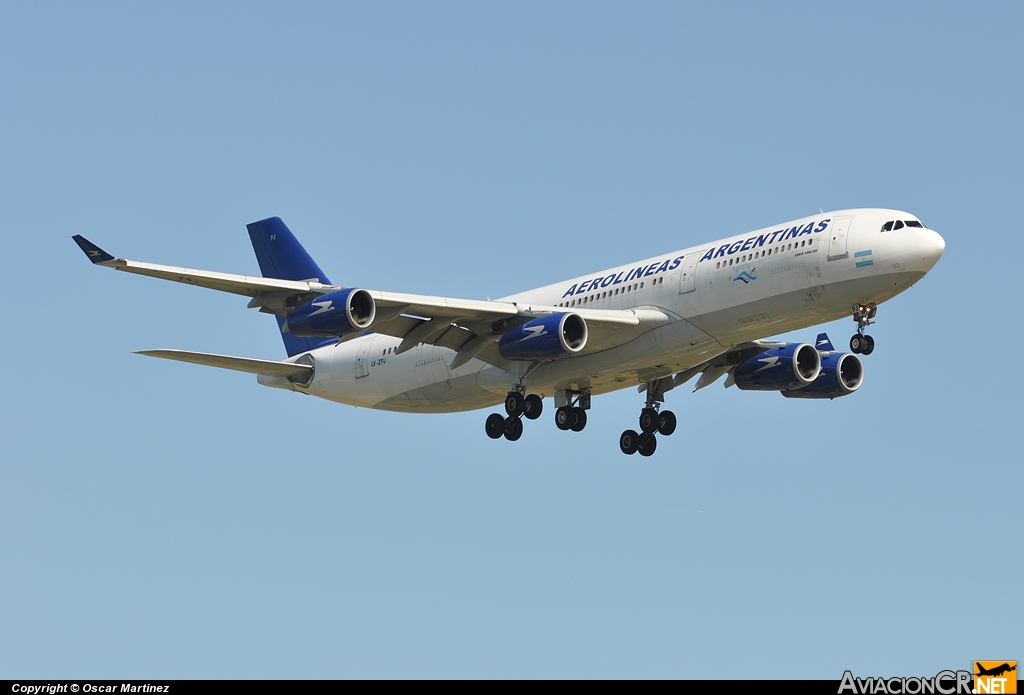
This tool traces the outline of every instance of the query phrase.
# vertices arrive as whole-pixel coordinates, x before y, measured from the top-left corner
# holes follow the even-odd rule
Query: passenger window
[[[894,232],[896,230],[902,229],[904,227],[904,223],[901,221],[896,221],[894,226],[893,228]]]
[[[642,281],[640,284],[640,288],[643,288],[644,287],[644,283]]]
[[[720,268],[720,262],[716,262],[716,269]]]

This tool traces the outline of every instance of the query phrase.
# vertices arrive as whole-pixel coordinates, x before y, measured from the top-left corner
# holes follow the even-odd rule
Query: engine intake
[[[819,375],[822,366],[820,354],[812,345],[791,343],[784,346],[768,350],[744,361],[735,369],[734,378],[736,386],[742,390],[783,391],[802,388],[814,382]]]
[[[813,383],[795,390],[783,391],[782,395],[788,398],[835,398],[850,394],[857,390],[863,382],[864,372],[862,362],[856,355],[849,353],[829,353],[821,355],[821,372],[818,377]]]
[[[588,328],[583,318],[577,314],[566,312],[539,317],[514,328],[505,333],[499,341],[499,352],[507,360],[553,360],[569,354],[576,354],[585,347],[588,336]]]
[[[299,306],[290,313],[283,329],[298,337],[334,337],[368,329],[375,317],[375,300],[366,290],[349,288],[322,295]]]

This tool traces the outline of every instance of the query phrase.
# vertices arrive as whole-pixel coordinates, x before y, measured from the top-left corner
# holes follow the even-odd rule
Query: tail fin
[[[328,278],[279,217],[273,217],[249,224],[247,228],[263,277],[291,280],[308,280],[315,279],[326,285],[331,284]],[[333,339],[301,338],[286,332],[281,333],[289,357],[335,342]],[[279,329],[283,328],[285,317],[277,316]]]
[[[825,332],[817,336],[815,347],[819,352],[834,352],[835,348]]]

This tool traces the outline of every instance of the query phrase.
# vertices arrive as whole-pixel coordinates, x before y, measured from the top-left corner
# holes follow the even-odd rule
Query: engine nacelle
[[[322,295],[295,308],[287,318],[286,329],[294,335],[300,337],[334,337],[357,331],[366,330],[372,323],[375,317],[375,301],[366,290],[349,288]]]
[[[504,358],[510,360],[553,360],[568,354],[578,353],[587,344],[588,330],[585,320],[577,314],[565,312],[540,317],[516,327],[504,334],[499,341],[499,351]]]
[[[806,386],[795,390],[783,391],[782,395],[788,398],[834,398],[850,394],[857,390],[863,381],[864,373],[862,362],[855,354],[833,352],[821,355],[821,371],[817,379],[812,383]]]
[[[770,349],[744,361],[734,370],[734,380],[737,387],[742,390],[785,391],[804,387],[814,382],[817,378],[821,369],[821,358],[817,350],[811,345],[790,343],[782,347]]]

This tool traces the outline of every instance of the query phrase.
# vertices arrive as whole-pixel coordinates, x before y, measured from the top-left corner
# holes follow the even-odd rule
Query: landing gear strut
[[[565,390],[564,395],[560,392],[558,400],[562,400],[566,403],[555,411],[555,423],[559,430],[583,431],[587,423],[587,415],[586,411],[590,406],[590,388],[579,390]]]
[[[487,417],[485,424],[485,431],[490,438],[497,439],[503,436],[510,441],[517,441],[523,434],[523,424],[522,417],[533,420],[540,417],[543,407],[543,402],[540,396],[536,394],[524,395],[521,390],[513,390],[508,393],[505,402],[507,417],[503,417],[498,413],[493,413]]]
[[[664,401],[664,393],[672,387],[672,378],[668,377],[648,383],[646,403],[639,417],[640,434],[633,430],[625,430],[620,437],[620,450],[627,455],[639,452],[644,457],[650,456],[655,452],[657,445],[656,434],[660,433],[664,436],[668,436],[675,432],[677,424],[676,416],[670,410],[661,410],[661,406]]]
[[[877,309],[876,304],[860,304],[852,306],[853,319],[858,323],[857,333],[850,339],[850,348],[853,353],[868,355],[872,353],[874,348],[874,340],[870,335],[866,335],[865,331],[868,326],[873,324]]]

